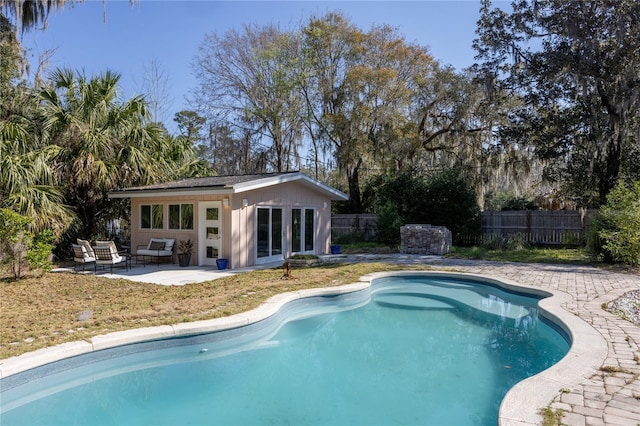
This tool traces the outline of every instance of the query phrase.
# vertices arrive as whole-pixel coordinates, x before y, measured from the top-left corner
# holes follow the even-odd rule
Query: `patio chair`
[[[127,271],[130,266],[130,258],[125,254],[121,255],[117,249],[114,242],[110,241],[108,242],[100,242],[104,244],[93,247],[96,258],[96,265],[102,265],[104,270],[105,265],[109,265],[111,273],[113,273],[113,266],[123,266]]]
[[[77,271],[78,265],[82,264],[82,271],[86,270],[84,265],[94,263],[94,273],[96,270],[96,258],[92,249],[90,254],[84,245],[78,244],[72,244],[72,248],[74,253],[74,271],[78,272]]]

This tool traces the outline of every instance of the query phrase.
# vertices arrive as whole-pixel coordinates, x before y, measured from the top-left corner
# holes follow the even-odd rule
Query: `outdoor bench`
[[[138,245],[135,255],[136,257],[136,264],[141,258],[144,266],[146,266],[146,258],[150,259],[155,258],[158,266],[160,262],[160,259],[164,259],[173,262],[173,251],[175,244],[175,239],[167,238],[151,238],[147,245]]]

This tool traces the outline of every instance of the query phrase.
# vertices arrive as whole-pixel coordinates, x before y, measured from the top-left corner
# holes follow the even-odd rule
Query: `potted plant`
[[[189,266],[190,262],[191,255],[193,251],[193,243],[191,239],[187,240],[180,240],[178,245],[179,255],[178,253],[179,264],[181,267],[185,267]]]

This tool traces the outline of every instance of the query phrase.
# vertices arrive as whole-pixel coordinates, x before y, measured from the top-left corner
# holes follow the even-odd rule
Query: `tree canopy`
[[[346,211],[363,212],[362,190],[372,178],[381,173],[402,171],[417,167],[436,173],[451,167],[466,168],[468,181],[476,188],[480,201],[492,177],[500,173],[527,173],[528,167],[508,167],[507,162],[529,161],[530,151],[512,146],[508,152],[493,133],[504,104],[489,107],[484,87],[469,73],[459,73],[438,63],[423,46],[407,42],[397,29],[384,25],[375,25],[364,32],[340,13],[332,12],[320,17],[312,17],[297,28],[283,30],[276,26],[249,26],[220,35],[208,34],[200,45],[194,68],[199,84],[192,96],[199,114],[209,122],[210,147],[224,140],[235,140],[237,146],[252,152],[243,157],[257,159],[246,164],[254,173],[258,164],[275,172],[308,166],[313,175],[346,190],[351,197]]]
[[[564,193],[584,206],[600,205],[620,178],[628,180],[640,174],[640,119],[640,3],[632,0],[607,0],[570,2],[559,0],[514,1],[510,13],[493,7],[489,0],[483,0],[476,44],[480,63],[475,67],[480,79],[494,91],[505,91],[521,100],[520,106],[507,110],[508,120],[499,130],[500,138],[507,142],[534,146],[537,157],[544,161],[546,179],[559,184]]]

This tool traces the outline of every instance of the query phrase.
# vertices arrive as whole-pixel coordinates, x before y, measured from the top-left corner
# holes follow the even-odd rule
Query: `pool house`
[[[348,200],[346,194],[300,172],[278,173],[192,178],[152,185],[126,188],[109,193],[109,198],[129,198],[131,202],[130,230],[131,234],[131,251],[134,256],[138,247],[147,246],[152,239],[174,240],[173,255],[177,254],[180,241],[192,240],[193,248],[190,265],[215,266],[218,259],[226,259],[229,268],[238,268],[279,261],[295,254],[320,254],[329,253],[331,240],[331,202]]]

